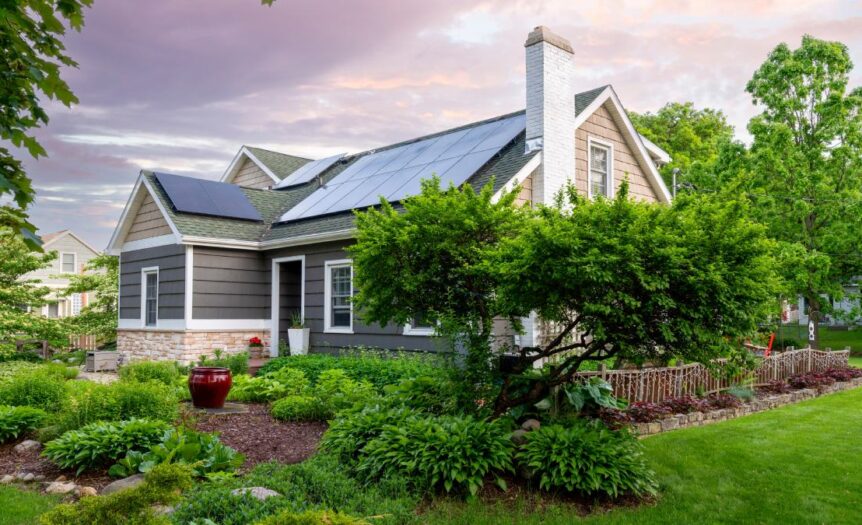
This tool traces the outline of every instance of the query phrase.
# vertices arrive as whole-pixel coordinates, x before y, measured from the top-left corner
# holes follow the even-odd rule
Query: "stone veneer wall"
[[[249,350],[253,359],[265,356],[269,345],[270,331],[244,330],[220,331],[194,330],[181,331],[175,330],[117,330],[117,350],[127,356],[131,361],[148,360],[163,360],[178,361],[185,364],[195,362],[202,356],[212,356],[215,349],[222,349],[225,354],[234,354]],[[248,339],[258,336],[263,342],[263,348],[252,349],[248,348]]]
[[[704,413],[700,412],[673,415],[658,421],[646,423],[636,423],[632,426],[638,436],[643,437],[681,428],[700,426],[727,420],[746,415],[767,410],[832,393],[862,386],[862,378],[856,378],[849,381],[836,383],[817,389],[801,389],[789,393],[772,395],[756,399],[737,408],[720,409]]]

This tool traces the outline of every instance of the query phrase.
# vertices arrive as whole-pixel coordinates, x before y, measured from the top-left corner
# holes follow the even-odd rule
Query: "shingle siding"
[[[152,248],[125,252],[120,254],[120,292],[119,307],[121,319],[141,319],[141,269],[148,267],[159,267],[158,319],[184,319],[185,279],[185,247],[181,245],[169,245]]]
[[[156,237],[163,235],[170,235],[172,231],[164,216],[158,207],[152,196],[147,192],[125,239],[126,242]]]
[[[236,174],[231,182],[237,185],[250,188],[263,189],[274,185],[273,179],[268,175],[255,163],[250,159],[246,158],[242,165],[239,168]]]

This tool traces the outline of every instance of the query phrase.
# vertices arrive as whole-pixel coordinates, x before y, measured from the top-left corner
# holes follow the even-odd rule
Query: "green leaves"
[[[47,416],[46,412],[40,409],[26,406],[0,406],[0,444],[17,438],[25,433],[36,429]]]

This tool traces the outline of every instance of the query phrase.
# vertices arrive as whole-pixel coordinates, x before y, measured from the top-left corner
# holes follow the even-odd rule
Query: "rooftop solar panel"
[[[166,194],[173,208],[177,212],[258,221],[263,220],[260,214],[252,205],[240,187],[231,184],[186,177],[164,173],[155,173],[155,178]]]
[[[525,114],[517,115],[376,152],[369,153],[359,158],[326,184],[283,215],[279,222],[285,222],[366,207],[377,203],[382,194],[391,203],[419,193],[421,180],[436,175],[440,177],[442,186],[463,184],[506,145],[525,129]]]
[[[276,189],[284,188],[304,184],[312,180],[345,156],[345,153],[340,154],[310,162],[304,165],[286,177],[275,186]]]

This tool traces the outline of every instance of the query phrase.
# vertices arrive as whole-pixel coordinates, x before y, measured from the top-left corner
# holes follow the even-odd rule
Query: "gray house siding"
[[[119,306],[121,319],[141,319],[141,269],[148,267],[159,267],[158,319],[184,319],[185,275],[185,247],[181,245],[170,245],[120,253],[120,295]]]
[[[439,338],[403,335],[401,326],[388,325],[382,328],[377,324],[367,325],[354,313],[353,334],[324,333],[324,282],[325,262],[350,258],[345,249],[349,242],[344,241],[294,247],[265,252],[268,268],[273,258],[305,255],[305,321],[311,331],[310,342],[313,351],[328,351],[335,347],[357,346],[361,345],[393,349],[402,348],[412,350],[432,351],[445,349],[445,343]]]
[[[200,247],[195,245],[193,253],[194,271],[192,318],[197,319],[268,319],[270,315],[270,265],[261,253],[253,251]]]

